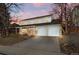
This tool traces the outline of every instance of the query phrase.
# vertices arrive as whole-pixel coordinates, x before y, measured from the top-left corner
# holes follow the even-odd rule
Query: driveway
[[[3,53],[11,55],[58,55],[63,54],[60,52],[60,48],[59,44],[60,46],[59,42],[59,38],[57,37],[34,37],[36,38],[31,38],[22,42],[9,46],[0,46],[0,52]]]

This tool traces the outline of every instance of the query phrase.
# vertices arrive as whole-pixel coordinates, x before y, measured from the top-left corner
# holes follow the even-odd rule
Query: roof
[[[38,16],[26,19],[22,20],[23,21],[28,20],[32,20],[38,18],[49,16],[51,16],[51,14],[46,15]]]
[[[34,24],[22,25],[20,26],[34,26],[32,25],[37,26],[48,25],[56,24],[60,24],[60,22],[52,21],[53,22],[42,23]],[[58,18],[57,20],[59,20]]]
[[[52,23],[52,24],[59,24],[59,21],[58,21],[59,19],[54,19],[52,20],[51,14],[48,15],[43,15],[43,16],[33,17],[33,18],[25,19],[21,21],[24,21],[20,23],[21,26],[29,26],[29,25],[47,25],[47,24],[51,24]],[[38,19],[38,21],[37,21],[37,18],[47,17],[46,19]],[[50,16],[49,19],[48,16]],[[24,23],[23,23],[24,22]]]

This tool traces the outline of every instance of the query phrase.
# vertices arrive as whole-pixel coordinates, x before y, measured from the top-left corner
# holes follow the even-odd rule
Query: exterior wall
[[[62,31],[61,33],[61,26],[58,24],[53,24],[51,25],[46,25],[38,26],[31,28],[22,28],[20,29],[20,33],[21,35],[25,35],[25,34],[29,36],[57,36],[61,35]],[[26,27],[27,27],[27,26],[26,25]]]
[[[34,27],[29,27],[31,26],[27,27],[26,25],[26,28],[22,28],[24,27],[20,28],[20,30],[19,34],[21,35],[32,36],[36,36],[36,28]]]
[[[22,35],[27,34],[27,29],[24,29],[20,28],[19,34]]]
[[[34,24],[47,23],[51,22],[52,18],[51,20],[51,16],[45,16],[47,17],[43,17],[32,19],[27,20],[23,21],[20,22],[20,25],[27,25]]]
[[[60,32],[61,30],[61,26],[58,24],[52,24],[44,25],[46,24],[42,25],[37,25],[39,26],[36,25],[35,28],[34,28],[31,30],[30,31],[32,32],[28,32],[28,29],[27,31],[28,27],[27,29],[26,28],[22,30],[21,28],[21,34],[29,33],[34,33],[34,35],[39,36],[58,36],[62,33]],[[47,23],[51,23],[52,19],[51,20],[51,16],[47,16],[43,17],[37,18],[26,20],[21,22],[20,25],[27,25],[31,26],[29,25],[35,24]],[[30,27],[29,30],[30,29],[31,29]],[[28,26],[26,26],[26,27],[27,27]]]

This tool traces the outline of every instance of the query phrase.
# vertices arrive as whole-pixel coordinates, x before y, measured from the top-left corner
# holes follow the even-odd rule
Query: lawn
[[[13,34],[7,37],[2,38],[4,37],[0,37],[0,45],[5,45],[6,46],[15,44],[22,41],[27,40],[27,36],[20,35],[16,34]]]

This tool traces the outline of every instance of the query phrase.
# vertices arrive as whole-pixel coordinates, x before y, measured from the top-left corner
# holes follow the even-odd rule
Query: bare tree
[[[0,23],[1,27],[0,25],[1,30],[4,30],[2,31],[1,31],[4,36],[6,32],[5,28],[8,28],[10,24],[10,20],[9,22],[10,17],[10,13],[13,11],[14,12],[18,10],[16,9],[18,9],[20,4],[12,3],[0,3]],[[16,10],[13,9],[14,7],[15,9]]]
[[[68,33],[68,32],[70,28],[67,27],[72,25],[72,17],[73,19],[72,15],[74,6],[78,4],[70,3],[55,3],[55,7],[56,6],[53,10],[54,13],[52,14],[57,14],[58,15],[60,20],[61,20],[62,27],[64,31],[64,32]]]

